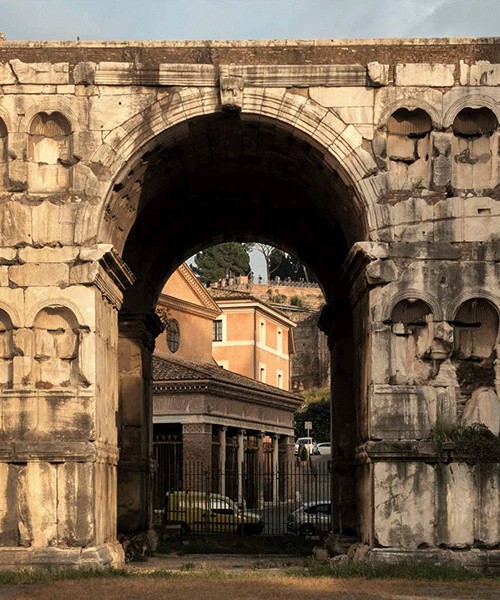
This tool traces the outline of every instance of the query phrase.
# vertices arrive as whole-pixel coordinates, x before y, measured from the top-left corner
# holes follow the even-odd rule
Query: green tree
[[[249,256],[246,245],[235,242],[230,242],[217,245],[200,252],[195,257],[195,263],[192,268],[195,273],[205,285],[216,282],[227,276],[236,276],[249,273],[250,269],[250,263]]]
[[[272,276],[278,277],[282,280],[300,281],[301,280],[308,282],[314,282],[316,281],[314,277],[306,267],[294,256],[277,249],[275,249],[270,258],[271,262],[272,263],[277,265]],[[274,253],[277,253],[275,258]]]
[[[330,437],[330,388],[311,390],[302,392],[306,404],[295,413],[295,433],[297,437],[302,437],[306,435],[306,431],[304,425],[305,421],[312,421],[312,430],[311,434],[317,442],[329,441]]]

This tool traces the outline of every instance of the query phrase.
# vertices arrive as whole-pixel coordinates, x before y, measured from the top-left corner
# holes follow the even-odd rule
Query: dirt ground
[[[166,598],[177,600],[353,600],[422,600],[432,599],[453,600],[498,600],[500,596],[500,581],[458,582],[454,583],[396,580],[385,580],[339,579],[284,576],[281,568],[290,565],[300,565],[302,559],[286,557],[231,556],[190,555],[186,556],[171,556],[133,565],[129,569],[147,574],[160,570],[174,573],[168,577],[147,577],[92,579],[73,581],[60,581],[47,584],[0,586],[0,600],[19,600],[158,600]]]

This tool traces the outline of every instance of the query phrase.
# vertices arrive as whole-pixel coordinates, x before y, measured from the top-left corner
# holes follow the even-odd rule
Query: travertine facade
[[[127,531],[150,527],[151,353],[161,324],[152,311],[164,281],[187,256],[215,242],[256,238],[292,251],[316,274],[328,302],[320,321],[331,342],[334,408],[335,515],[340,528],[356,525],[361,538],[385,557],[468,548],[465,559],[494,561],[500,541],[498,464],[488,470],[453,461],[443,464],[429,438],[432,426],[481,419],[497,432],[499,411],[498,318],[500,303],[500,211],[499,194],[500,40],[446,40],[229,42],[28,43],[0,41],[0,566],[44,563],[87,564],[121,563],[115,526]]]

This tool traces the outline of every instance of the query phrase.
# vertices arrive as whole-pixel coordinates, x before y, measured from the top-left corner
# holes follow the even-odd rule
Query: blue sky
[[[500,0],[62,0],[0,0],[1,16],[0,29],[10,40],[76,40],[77,36],[82,40],[95,39],[253,39],[276,38],[332,38],[486,36],[500,35]]]

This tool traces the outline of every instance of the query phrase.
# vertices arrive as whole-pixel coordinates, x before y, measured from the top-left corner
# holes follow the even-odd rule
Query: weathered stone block
[[[383,260],[377,259],[369,264],[366,269],[366,278],[369,285],[382,285],[397,280],[398,276],[398,273],[396,265],[393,260]]]
[[[17,59],[13,59],[9,62],[19,83],[24,84],[65,84],[69,83],[69,63],[25,63]]]
[[[451,87],[454,83],[454,79],[455,65],[451,64],[406,63],[408,64],[397,64],[395,68],[395,84],[401,86],[447,87]]]
[[[36,548],[57,546],[57,466],[48,463],[33,461],[19,468],[18,475],[17,500],[19,519],[18,525],[19,529],[19,545]]]
[[[460,61],[460,84],[464,86],[496,86],[500,85],[500,64],[491,63],[488,61],[478,61],[470,65],[466,64],[464,61]]]
[[[434,503],[435,471],[433,466],[423,463],[408,462],[390,463],[381,462],[374,465],[374,504],[375,508],[374,521],[375,538],[380,546],[415,548],[423,544],[431,546],[435,545],[435,508]]]
[[[429,436],[431,428],[436,423],[437,411],[436,389],[428,386],[416,386],[394,385],[389,386],[375,385],[373,389],[371,408],[371,436],[376,439],[421,439]]]
[[[462,463],[454,463],[440,466],[438,473],[438,510],[437,533],[437,543],[450,548],[464,548],[471,547],[474,542],[474,508],[476,495],[472,467]]]
[[[0,85],[9,85],[17,83],[17,79],[9,63],[0,64]]]
[[[68,285],[69,277],[69,268],[67,264],[40,264],[29,263],[22,265],[14,265],[9,267],[9,278],[10,282],[20,287],[37,286],[49,285],[63,287]]]
[[[389,81],[389,64],[381,64],[376,61],[367,63],[367,71],[369,80],[373,87],[379,87],[383,86],[388,85]]]
[[[373,107],[374,95],[374,90],[369,88],[357,87],[330,88],[322,87],[311,87],[309,90],[309,95],[311,99],[328,108],[352,107]]]
[[[76,64],[73,70],[73,81],[75,85],[92,85],[94,82],[95,73],[97,64],[93,62],[81,62]]]
[[[50,247],[40,248],[27,247],[18,249],[20,261],[30,263],[62,263],[74,261],[79,251],[78,247],[66,246],[65,247],[55,248]]]

